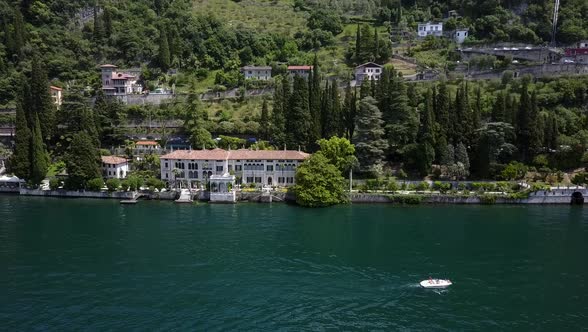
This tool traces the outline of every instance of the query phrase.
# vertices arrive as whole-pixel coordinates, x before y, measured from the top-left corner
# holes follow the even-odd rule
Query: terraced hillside
[[[224,21],[231,25],[237,25],[242,24],[247,27],[262,31],[283,33],[291,35],[298,31],[306,29],[306,20],[304,12],[294,10],[294,1],[290,0],[245,0],[237,2],[226,0],[194,0],[193,7],[195,11],[203,13],[212,13]]]

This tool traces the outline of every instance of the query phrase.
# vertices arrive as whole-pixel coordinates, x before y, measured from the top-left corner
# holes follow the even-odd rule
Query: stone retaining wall
[[[20,195],[27,196],[41,196],[60,197],[83,198],[94,198],[127,199],[134,199],[134,192],[102,192],[80,191],[54,190],[25,189],[21,188],[20,191]]]

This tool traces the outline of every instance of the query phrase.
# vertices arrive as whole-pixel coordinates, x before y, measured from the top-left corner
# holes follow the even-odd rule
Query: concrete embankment
[[[546,191],[531,192],[527,198],[513,198],[497,195],[483,195],[459,196],[439,194],[433,195],[424,194],[400,195],[369,193],[359,193],[351,195],[350,200],[353,203],[382,203],[427,204],[547,204],[572,204],[572,195],[577,195],[582,198],[588,197],[588,189],[580,188],[563,188]],[[583,204],[588,204],[585,200]]]

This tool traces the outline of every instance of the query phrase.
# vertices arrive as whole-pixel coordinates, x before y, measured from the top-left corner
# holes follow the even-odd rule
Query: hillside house
[[[269,66],[246,66],[241,68],[241,71],[246,79],[268,80],[271,79],[272,75],[272,68]]]
[[[62,93],[63,89],[55,86],[50,86],[50,93],[53,100],[53,102],[58,108],[61,106],[62,102]]]
[[[561,62],[564,63],[571,63],[588,64],[588,47],[584,48],[569,48],[565,49],[564,53],[564,57],[562,57]]]
[[[143,140],[135,142],[135,152],[139,154],[144,154],[157,153],[161,150],[161,146],[156,141],[150,140]]]
[[[106,96],[124,96],[132,94],[138,94],[142,93],[142,86],[137,83],[138,79],[138,76],[121,71],[120,72],[116,71],[117,66],[109,64],[100,66],[101,70],[102,90]]]
[[[212,150],[177,150],[160,157],[162,180],[170,182],[179,181],[187,183],[206,183],[213,175],[221,176],[227,173],[235,174],[237,184],[254,184],[258,186],[290,186],[295,184],[295,176],[296,168],[310,155],[303,152],[291,150],[249,150],[245,149],[233,150],[214,149]]]
[[[426,37],[430,35],[434,36],[439,37],[443,36],[443,23],[441,22],[437,23],[425,22],[427,23],[422,23],[418,24],[418,28],[417,32],[418,36],[422,38]]]
[[[383,67],[373,62],[369,62],[358,66],[355,69],[355,75],[356,85],[361,85],[364,80],[368,81],[373,80],[378,81],[382,72]]]
[[[127,159],[114,156],[101,156],[102,164],[102,173],[105,178],[114,178],[121,179],[126,177],[129,171],[129,165]]]
[[[287,68],[288,74],[292,76],[297,76],[295,75],[301,76],[307,79],[309,75],[312,70],[313,70],[313,66],[301,65],[303,66],[288,66]]]
[[[465,28],[459,28],[452,32],[451,36],[454,41],[458,44],[462,44],[468,36],[469,32],[469,29]]]

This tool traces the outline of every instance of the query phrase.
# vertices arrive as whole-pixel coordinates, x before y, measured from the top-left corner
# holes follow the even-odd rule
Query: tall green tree
[[[320,147],[320,153],[324,155],[329,161],[329,163],[334,165],[344,174],[352,168],[356,166],[358,161],[355,155],[355,147],[348,139],[334,136],[329,139],[322,139],[317,142]]]
[[[453,127],[454,124],[451,119],[450,112],[451,105],[449,93],[446,82],[442,81],[439,85],[438,88],[434,106],[435,106],[435,117],[436,121],[439,125],[439,135],[443,137],[448,141],[451,137],[452,139]]]
[[[112,18],[112,10],[107,6],[103,9],[103,13],[102,17],[104,29],[105,38],[110,38],[113,33]]]
[[[356,152],[360,167],[362,172],[369,172],[377,174],[381,173],[385,152],[388,147],[388,143],[384,137],[385,133],[383,126],[382,114],[376,105],[376,100],[371,97],[366,97],[360,101],[359,109],[356,118],[356,128],[353,141],[356,148]]]
[[[426,175],[430,172],[432,164],[435,159],[435,152],[434,148],[435,142],[435,133],[433,115],[433,100],[432,93],[431,91],[427,97],[426,105],[421,116],[421,124],[417,139],[419,153],[417,159],[417,166],[421,175]]]
[[[162,27],[160,30],[158,54],[158,63],[160,68],[165,72],[170,68],[171,62],[170,52],[167,35],[165,29]]]
[[[386,123],[386,134],[390,150],[390,155],[400,156],[404,147],[415,142],[419,126],[419,122],[418,115],[415,108],[408,106],[408,99],[406,93],[406,85],[403,79],[397,73],[392,75],[390,85],[390,103],[388,111],[385,115]]]
[[[105,29],[103,23],[102,17],[98,15],[98,10],[95,6],[94,11],[94,19],[93,34],[93,38],[96,45],[100,45],[103,41],[106,34],[105,33]]]
[[[31,146],[31,169],[30,180],[34,185],[38,185],[45,177],[47,173],[48,167],[48,154],[45,148],[43,141],[41,130],[40,121],[38,115],[35,115],[34,127],[32,131]]]
[[[342,125],[340,121],[341,119],[341,107],[338,92],[337,83],[335,80],[329,87],[328,83],[325,91],[323,107],[324,115],[323,137],[329,137],[342,135]]]
[[[66,187],[69,189],[85,189],[89,180],[101,177],[100,168],[100,158],[98,150],[89,134],[85,131],[81,131],[73,135],[70,149],[65,158],[67,173],[68,171],[68,178],[66,182]]]
[[[525,162],[530,162],[533,158],[535,153],[539,150],[541,142],[537,122],[538,111],[537,110],[535,91],[532,98],[529,94],[529,89],[526,84],[522,89],[517,116],[516,130],[517,144],[521,158]]]
[[[19,9],[15,8],[14,11],[14,21],[13,25],[14,29],[13,48],[11,51],[13,55],[17,55],[16,60],[17,62],[22,58],[23,54],[23,48],[25,44],[25,27],[23,17]]]
[[[356,103],[356,99],[355,92],[351,88],[349,81],[345,90],[345,96],[343,106],[343,119],[345,130],[345,136],[351,140],[353,136],[355,128]]]
[[[260,132],[262,140],[266,140],[270,139],[271,134],[270,117],[267,100],[265,98],[263,101],[260,118],[259,125],[260,123]]]
[[[278,83],[275,89],[273,101],[273,106],[271,120],[272,135],[271,139],[274,144],[281,148],[286,142],[286,116],[288,109],[288,105],[290,97],[290,84],[287,77],[283,77],[281,82]]]
[[[323,207],[342,203],[346,201],[344,189],[344,180],[339,169],[328,160],[321,152],[317,152],[299,166],[296,172],[296,184],[295,188],[297,204],[308,207]]]
[[[51,97],[46,68],[39,58],[36,55],[33,59],[30,80],[30,89],[29,102],[24,104],[30,107],[31,120],[34,120],[34,115],[39,116],[42,137],[47,140],[55,133],[55,106]]]
[[[304,149],[311,146],[316,142],[310,142],[311,136],[311,116],[308,104],[308,86],[306,80],[297,74],[294,78],[293,89],[289,101],[289,109],[286,115],[286,128],[288,145],[292,147],[300,147]]]
[[[10,163],[12,172],[18,177],[22,179],[30,179],[31,171],[31,162],[30,158],[31,156],[30,148],[32,137],[32,135],[28,125],[28,121],[23,108],[22,101],[18,101],[16,107],[16,118],[15,141],[15,148]]]
[[[313,64],[313,69],[309,76],[309,108],[311,116],[311,128],[309,141],[316,142],[321,136],[323,129],[323,115],[321,111],[321,75],[317,56],[315,53]],[[313,151],[315,146],[311,144]]]

